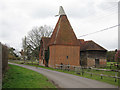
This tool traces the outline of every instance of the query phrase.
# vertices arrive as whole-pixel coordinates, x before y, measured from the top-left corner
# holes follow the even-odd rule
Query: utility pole
[[[118,50],[120,50],[120,26],[118,26]],[[118,3],[118,25],[120,25],[120,0]],[[117,61],[119,65],[120,59],[119,55],[118,54]],[[120,80],[119,78],[118,85],[119,90],[120,90]],[[118,77],[120,77],[120,72],[118,72]],[[119,66],[118,69],[120,69]]]
[[[2,45],[0,41],[0,90],[2,89]]]
[[[120,50],[120,26],[118,26],[118,50]],[[118,25],[120,25],[120,0],[118,3]]]
[[[26,35],[23,41],[23,55],[24,63],[25,63],[27,50],[26,44],[27,46],[26,39]]]

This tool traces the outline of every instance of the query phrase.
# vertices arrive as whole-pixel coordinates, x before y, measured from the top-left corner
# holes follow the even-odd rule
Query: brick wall
[[[56,65],[54,64],[59,64],[63,63],[64,64],[68,64],[78,66],[80,65],[80,46],[72,46],[58,45],[53,45],[49,47],[50,53],[49,61],[49,65],[50,67],[54,67]]]
[[[106,52],[104,51],[89,51],[86,53],[87,61],[87,66],[89,67],[96,66],[96,64],[95,63],[95,59],[99,59],[99,65],[97,65],[97,67],[107,66],[106,65]]]
[[[107,62],[107,60],[105,59],[100,59],[100,66],[102,67],[106,66]]]
[[[94,66],[95,64],[95,59],[93,58],[87,58],[87,66],[90,67]]]
[[[80,58],[81,66],[85,66],[86,68],[87,64],[87,55],[85,51],[84,52],[80,52]]]
[[[90,67],[95,66],[95,58],[87,58],[87,66]],[[106,66],[107,61],[105,60],[107,59],[99,59],[99,65],[96,67],[102,67]]]

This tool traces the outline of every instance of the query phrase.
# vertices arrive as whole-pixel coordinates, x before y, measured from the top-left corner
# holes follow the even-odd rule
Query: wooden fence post
[[[115,73],[115,82],[117,82],[117,73]],[[118,73],[119,73],[119,72],[118,71]]]
[[[92,74],[91,72],[91,76],[92,78]]]
[[[2,45],[0,41],[0,90],[2,89]]]
[[[101,79],[103,79],[102,73],[101,75],[100,73]]]
[[[82,76],[84,74],[83,67],[82,69]]]
[[[115,78],[115,82],[117,82],[116,76]]]
[[[67,68],[69,72],[70,70],[70,65],[67,65]]]

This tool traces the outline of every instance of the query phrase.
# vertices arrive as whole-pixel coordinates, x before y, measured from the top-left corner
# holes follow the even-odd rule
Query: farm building
[[[96,66],[105,66],[106,64],[106,54],[107,50],[102,47],[91,40],[92,41],[84,41],[84,39],[77,39],[77,38],[68,19],[62,7],[60,7],[59,15],[59,19],[56,25],[51,37],[44,37],[42,38],[40,43],[41,43],[40,47],[39,60],[39,64],[42,65],[48,65],[50,67],[55,67],[56,64],[61,64],[79,66],[85,66],[89,67]]]

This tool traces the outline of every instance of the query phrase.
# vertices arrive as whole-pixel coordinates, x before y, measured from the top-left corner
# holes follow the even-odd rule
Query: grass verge
[[[51,82],[50,83],[46,77],[36,72],[22,67],[14,65],[10,65],[9,63],[9,68],[11,69],[7,69],[9,70],[5,73],[3,80],[3,84],[2,88],[55,88],[55,87]]]

